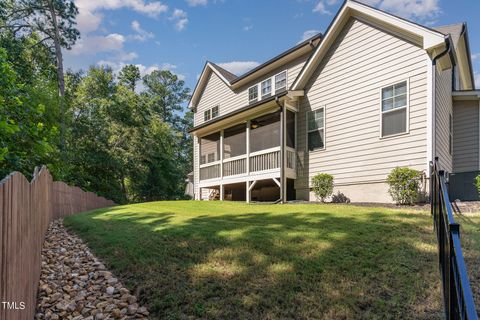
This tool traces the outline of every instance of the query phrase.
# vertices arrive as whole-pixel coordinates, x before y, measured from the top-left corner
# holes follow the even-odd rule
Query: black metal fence
[[[431,210],[438,242],[439,254],[439,262],[442,279],[443,289],[443,296],[446,319],[478,319],[477,313],[470,285],[462,252],[460,238],[460,225],[454,221],[452,206],[449,199],[448,188],[445,177],[445,172],[437,169],[436,160],[431,166],[430,192]]]

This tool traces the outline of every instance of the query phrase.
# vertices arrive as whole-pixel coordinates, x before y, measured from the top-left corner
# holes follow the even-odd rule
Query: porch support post
[[[223,183],[221,184],[220,185],[220,201],[223,201],[224,199],[224,187]]]
[[[220,132],[220,168],[220,178],[223,179],[223,168],[224,150],[224,132],[223,128]]]
[[[251,199],[250,194],[251,196],[250,191],[250,181],[247,180],[246,183],[246,202],[249,203],[250,203]]]
[[[251,120],[248,120],[246,124],[246,174],[249,175],[250,171],[250,130]],[[247,188],[248,190],[248,185]]]
[[[281,203],[286,203],[286,199],[285,176],[285,135],[285,108],[277,101],[278,106],[279,104],[280,110],[280,193]]]

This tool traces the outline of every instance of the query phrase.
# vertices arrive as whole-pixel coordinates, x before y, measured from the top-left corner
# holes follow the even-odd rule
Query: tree
[[[57,69],[58,92],[60,98],[61,120],[61,136],[63,141],[65,133],[65,106],[64,101],[65,87],[62,48],[70,49],[79,37],[80,33],[75,27],[76,23],[75,18],[78,14],[78,10],[73,1],[65,0],[5,0],[0,10],[1,18],[1,28],[10,30],[15,36],[34,33],[39,35],[40,39],[36,45],[44,45],[51,49],[55,57]]]
[[[189,97],[189,89],[184,87],[184,81],[179,79],[176,75],[167,70],[155,70],[150,74],[143,76],[143,82],[146,88],[144,94],[147,98],[148,103],[151,110],[160,116],[163,121],[172,125],[176,130],[181,126],[181,111],[183,111],[183,104]]]
[[[131,91],[135,91],[137,83],[141,80],[141,78],[140,71],[138,67],[134,65],[127,65],[123,67],[119,73],[118,79],[120,84],[125,86],[131,90]]]

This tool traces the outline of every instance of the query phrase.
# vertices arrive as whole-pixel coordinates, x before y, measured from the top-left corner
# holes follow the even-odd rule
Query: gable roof
[[[446,47],[446,39],[444,34],[438,31],[407,20],[353,0],[346,0],[343,4],[327,29],[321,42],[304,66],[289,90],[302,90],[317,67],[342,29],[351,18],[355,18],[363,20],[380,27],[393,33],[399,35],[420,46],[429,53],[440,51]]]
[[[323,34],[319,33],[310,38],[294,46],[242,75],[238,76],[212,62],[208,61],[206,62],[198,81],[192,94],[189,104],[189,108],[195,107],[199,100],[203,88],[207,83],[210,73],[213,72],[231,89],[237,88],[268,72],[272,68],[283,65],[297,57],[311,52],[314,46],[318,44],[321,40]]]
[[[450,25],[435,27],[435,29],[442,33],[451,37],[453,42],[457,65],[460,70],[460,79],[465,89],[475,89],[475,83],[473,74],[473,70],[469,45],[468,34],[468,30],[465,22]]]

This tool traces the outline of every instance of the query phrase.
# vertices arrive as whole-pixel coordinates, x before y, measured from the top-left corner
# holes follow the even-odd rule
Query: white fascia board
[[[213,65],[209,62],[207,62],[203,71],[192,94],[192,97],[188,106],[191,109],[195,107],[201,91],[206,84],[207,79],[208,75],[208,71],[214,72],[229,88],[231,88],[231,84]]]
[[[327,31],[319,45],[293,84],[290,90],[301,90],[304,86],[318,64],[323,56],[328,50],[331,44],[350,17],[358,17],[368,21],[370,19],[378,25],[379,21],[387,30],[389,26],[395,29],[403,32],[407,35],[415,35],[423,40],[423,49],[430,52],[435,48],[444,46],[445,42],[445,36],[441,33],[416,24],[382,11],[351,0],[347,0],[344,6],[342,7]]]

